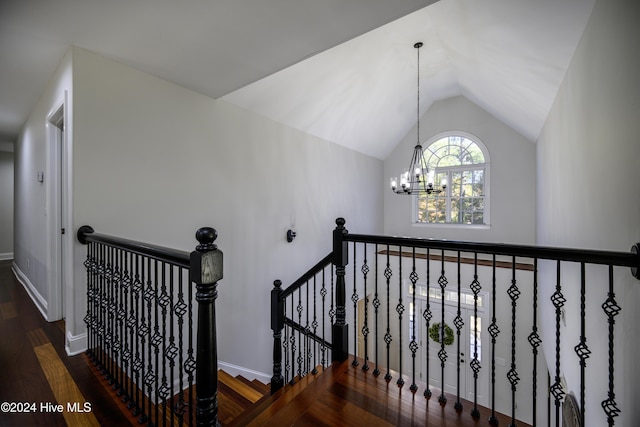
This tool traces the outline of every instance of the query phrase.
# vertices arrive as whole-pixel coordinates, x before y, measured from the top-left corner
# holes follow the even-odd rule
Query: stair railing
[[[217,282],[223,278],[223,255],[214,243],[218,233],[212,228],[202,228],[195,232],[199,245],[190,253],[97,233],[89,226],[82,226],[77,233],[78,240],[87,246],[87,257],[84,263],[87,271],[87,313],[84,319],[88,330],[88,357],[141,424],[158,425],[218,426],[217,377],[217,355],[215,309],[217,294]]]
[[[490,426],[498,425],[497,411],[508,414],[512,425],[523,418],[535,427],[546,404],[548,420],[555,413],[555,425],[559,427],[563,401],[578,401],[580,425],[585,426],[585,405],[588,380],[587,360],[593,352],[604,350],[587,347],[586,314],[607,323],[608,389],[602,393],[601,406],[610,427],[621,412],[615,399],[614,370],[614,321],[624,307],[615,299],[614,270],[627,266],[635,278],[640,279],[640,244],[634,245],[630,252],[619,252],[352,234],[345,229],[345,220],[338,217],[333,235],[333,252],[285,290],[277,280],[271,294],[274,366],[272,393],[310,373],[314,374],[316,355],[320,354],[321,366],[328,362],[323,356],[328,349],[332,351],[332,361],[355,355],[352,364],[372,373],[390,382],[395,374],[398,388],[410,381],[409,390],[415,395],[422,386],[424,398],[430,399],[433,393],[431,379],[438,383],[438,402],[444,407],[448,395],[455,394],[454,408],[461,414],[464,401],[472,400],[470,414],[473,419],[479,419],[478,389],[481,376],[489,383]],[[546,343],[555,350],[554,364],[543,370],[544,360],[538,356],[541,344],[539,310],[542,303],[551,304],[555,317],[555,336]],[[580,368],[580,384],[575,398],[564,389],[561,365],[568,341]],[[587,283],[589,287],[607,294],[600,313],[586,313]],[[578,318],[580,336],[561,337],[561,324],[570,314]],[[468,364],[472,379],[465,396],[460,394],[464,364]],[[474,336],[468,348],[461,347],[462,331],[467,326]],[[546,263],[544,271],[554,270],[554,277],[538,277],[541,263]],[[579,313],[566,313],[564,308],[569,301],[579,306]],[[484,311],[488,323],[478,326],[480,311]],[[350,289],[353,307],[347,305],[347,282]],[[353,322],[353,337],[349,337],[348,313]],[[496,408],[496,390],[501,392],[501,408]],[[543,284],[549,296],[549,300],[541,300]],[[522,389],[522,379],[527,379],[529,389]],[[445,394],[446,383],[454,389]],[[542,390],[548,399],[539,399]],[[527,355],[519,354],[528,347]]]

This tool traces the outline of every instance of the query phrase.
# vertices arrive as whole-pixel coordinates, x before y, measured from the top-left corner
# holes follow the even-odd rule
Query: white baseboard
[[[7,260],[11,260],[15,257],[14,256],[13,252],[8,252],[10,253],[0,253],[0,261]]]
[[[66,333],[65,345],[65,349],[68,356],[73,356],[82,353],[86,351],[88,345],[87,338],[87,333],[80,334],[73,336],[68,330]]]
[[[47,302],[38,291],[35,287],[30,281],[28,277],[23,273],[14,261],[12,264],[12,270],[18,281],[22,284],[25,289],[27,293],[33,301],[45,320],[49,319],[47,313],[48,311],[48,307]]]
[[[240,375],[249,380],[253,380],[256,379],[265,384],[269,384],[271,381],[271,374],[267,374],[229,363],[220,361],[218,363],[218,368],[223,370],[233,376]]]

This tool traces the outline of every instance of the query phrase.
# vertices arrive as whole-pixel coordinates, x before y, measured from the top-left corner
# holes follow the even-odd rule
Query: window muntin
[[[434,187],[439,188],[445,179],[448,184],[445,190],[441,194],[421,195],[417,196],[416,222],[428,224],[445,224],[484,225],[488,224],[488,155],[482,143],[469,136],[457,134],[451,134],[438,137],[424,149],[425,162],[430,170],[434,171]]]

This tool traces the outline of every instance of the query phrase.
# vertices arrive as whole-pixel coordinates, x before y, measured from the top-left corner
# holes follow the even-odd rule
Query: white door
[[[460,316],[464,323],[460,331],[460,348],[458,352],[458,336],[454,321],[458,312],[457,301],[454,305],[449,301],[445,301],[444,308],[444,322],[446,326],[443,331],[442,324],[442,300],[438,298],[430,300],[430,309],[432,316],[430,322],[431,335],[427,329],[425,320],[422,315],[426,307],[426,300],[416,300],[416,335],[419,339],[420,348],[416,356],[422,362],[415,368],[421,370],[418,374],[421,380],[426,382],[427,372],[427,346],[428,348],[428,383],[432,389],[443,389],[443,377],[444,379],[444,391],[456,396],[458,392],[458,357],[460,361],[460,397],[470,401],[474,401],[476,387],[478,396],[478,405],[489,406],[489,372],[490,366],[488,354],[489,347],[481,345],[490,341],[487,329],[489,322],[481,309],[475,317],[473,307],[466,304],[461,305]],[[439,354],[442,349],[441,343],[443,335],[445,339],[444,353],[446,357],[444,363],[444,372]],[[476,384],[472,365],[476,355],[478,371]],[[440,395],[436,390],[432,390],[435,396]],[[481,301],[489,301],[485,296]],[[433,337],[437,338],[439,342],[434,341]]]

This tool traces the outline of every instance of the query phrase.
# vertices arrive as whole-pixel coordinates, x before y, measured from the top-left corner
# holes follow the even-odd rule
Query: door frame
[[[69,228],[71,223],[70,190],[70,168],[68,134],[67,129],[68,115],[66,90],[63,97],[54,104],[46,119],[46,163],[47,173],[42,175],[43,183],[46,187],[46,200],[45,205],[47,248],[47,279],[48,283],[47,308],[47,321],[55,321],[69,317],[65,313],[70,306],[69,299],[72,291],[69,286],[72,269],[69,235],[73,234]],[[61,234],[61,228],[67,229],[65,234]]]

